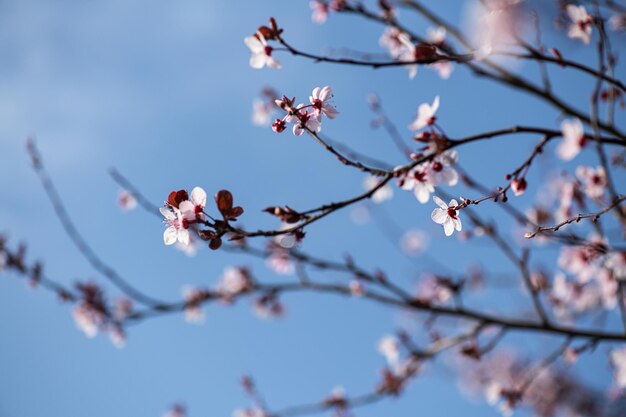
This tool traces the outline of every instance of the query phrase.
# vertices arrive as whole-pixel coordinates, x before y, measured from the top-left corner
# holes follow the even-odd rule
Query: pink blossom
[[[600,199],[604,194],[607,184],[606,174],[604,168],[600,166],[594,169],[594,168],[586,166],[579,166],[576,170],[576,175],[583,187],[583,189],[589,198],[594,199]]]
[[[455,186],[458,182],[458,173],[452,166],[455,164],[458,157],[458,152],[454,150],[447,150],[433,159],[432,163],[427,164],[429,176],[433,185],[437,186],[442,183],[450,186]]]
[[[204,214],[203,212],[206,205],[207,194],[202,188],[198,187],[194,187],[191,193],[189,200],[185,200],[179,203],[179,209],[183,216],[185,220],[189,222],[193,222],[199,219],[204,219]]]
[[[447,206],[438,196],[433,196],[433,201],[440,207],[433,210],[431,217],[434,222],[443,225],[445,236],[451,236],[454,230],[461,231],[462,227],[461,221],[458,215],[458,210],[454,207],[458,207],[458,202],[453,198]]]
[[[400,242],[400,246],[404,253],[410,256],[417,256],[423,252],[427,248],[429,241],[429,235],[421,230],[408,230],[402,237]]]
[[[416,45],[413,44],[409,35],[405,33],[401,33],[398,37],[399,42],[401,43],[403,47],[398,58],[399,60],[404,61],[413,62],[418,58],[417,49]],[[412,79],[417,75],[418,68],[417,64],[411,64],[404,66],[409,69],[409,78]]]
[[[274,247],[271,254],[266,261],[266,265],[276,273],[280,275],[292,275],[295,270],[295,266],[293,262],[289,257],[287,250],[281,247]]]
[[[304,106],[303,104],[299,104],[296,109],[296,113],[292,115],[287,116],[286,120],[291,123],[294,123],[293,130],[293,134],[297,136],[301,136],[305,127],[309,130],[315,132],[321,131],[321,118],[316,113],[316,111]]]
[[[247,45],[251,52],[251,56],[249,61],[251,68],[260,69],[267,65],[270,68],[281,68],[280,62],[274,59],[272,55],[273,48],[267,44],[267,41],[261,33],[258,32],[254,35],[244,39],[245,44]]]
[[[405,51],[406,47],[400,39],[400,36],[403,32],[395,27],[387,27],[384,31],[379,40],[380,46],[388,50],[389,54],[392,58],[397,58],[401,56],[404,51]]]
[[[393,197],[393,189],[389,185],[385,185],[378,189],[372,194],[371,199],[374,203],[378,204],[388,200]],[[378,186],[380,182],[379,178],[372,176],[368,176],[370,177],[366,177],[363,183],[363,187],[367,190],[371,190]]]
[[[452,287],[452,281],[447,278],[442,278],[432,274],[428,273],[421,278],[418,285],[416,298],[421,301],[427,303],[445,303],[451,299],[453,294]]]
[[[350,291],[351,295],[356,296],[354,297],[359,297],[363,296],[364,292],[364,287],[362,282],[356,279],[350,281],[349,286]]]
[[[339,113],[328,101],[333,97],[332,90],[330,86],[326,86],[322,88],[318,87],[313,89],[312,94],[309,98],[311,104],[315,110],[315,114],[319,117],[323,114],[330,119],[334,119]]]
[[[126,335],[123,328],[118,325],[113,325],[109,331],[109,336],[111,341],[115,347],[119,349],[123,348],[126,344]]]
[[[378,351],[384,356],[388,363],[390,367],[395,368],[399,365],[399,343],[396,337],[390,335],[386,335],[380,340],[378,344]]]
[[[73,317],[76,325],[87,337],[92,338],[96,336],[100,327],[104,326],[107,320],[103,312],[98,309],[94,308],[94,306],[88,302],[82,301],[73,309]]]
[[[583,283],[588,282],[597,272],[599,267],[598,262],[601,255],[600,248],[606,244],[606,240],[594,234],[589,237],[590,245],[566,246],[562,248],[558,261],[558,265],[564,270],[572,274],[576,275],[578,280]]]
[[[569,27],[568,32],[568,37],[575,39],[580,39],[585,44],[589,44],[591,39],[593,19],[591,17],[587,12],[584,6],[581,5],[577,6],[569,3],[566,8],[567,14],[572,22]]]
[[[430,194],[434,192],[434,186],[427,169],[422,166],[418,166],[407,172],[405,176],[400,179],[399,184],[403,190],[413,190],[415,196],[420,203],[426,204],[430,198]]]
[[[174,207],[167,208],[160,208],[160,212],[165,218],[164,222],[168,226],[164,232],[163,237],[165,245],[171,245],[178,241],[179,242],[184,245],[188,245],[190,241],[190,235],[188,230],[189,223],[178,208]]]
[[[254,407],[255,408],[239,409],[235,410],[233,413],[233,417],[268,417],[268,415],[264,410],[260,408]]]
[[[201,305],[202,301],[206,299],[207,295],[206,290],[190,287],[192,286],[186,286],[181,289],[185,303],[184,313],[185,320],[191,323],[201,324],[205,318]]]
[[[137,205],[137,201],[135,197],[127,190],[120,190],[118,194],[117,200],[118,204],[122,211],[127,212],[135,209]]]
[[[526,178],[520,177],[522,178],[515,178],[511,183],[511,189],[513,192],[515,196],[519,196],[523,194],[525,191],[527,187],[527,183],[525,179]]]
[[[272,104],[264,102],[258,99],[253,100],[252,123],[258,126],[265,126],[269,124],[272,113],[274,108]]]
[[[221,292],[229,296],[238,294],[250,288],[252,284],[249,273],[245,268],[226,267],[217,288]]]
[[[174,406],[163,415],[163,417],[186,417],[187,415],[186,410],[184,406],[180,404],[175,404]]]
[[[329,12],[329,7],[327,3],[323,1],[318,0],[310,1],[309,5],[312,11],[312,21],[319,24],[323,24],[327,19]]]
[[[425,103],[422,104],[418,107],[416,119],[413,122],[409,127],[412,130],[418,130],[431,125],[435,123],[436,119],[435,114],[439,106],[440,102],[439,96],[436,96],[434,100],[432,105]]]
[[[626,388],[626,347],[619,349],[613,349],[610,353],[610,361],[614,371],[614,378],[617,385],[621,388]]]
[[[616,13],[609,18],[608,23],[611,30],[616,31],[626,31],[626,13]]]
[[[612,252],[608,254],[605,263],[606,268],[611,269],[612,273],[616,280],[626,281],[626,251],[619,252]]]
[[[578,119],[565,119],[561,124],[561,128],[563,139],[558,146],[556,152],[560,158],[566,161],[572,160],[579,153],[586,143],[586,138],[581,121]]]

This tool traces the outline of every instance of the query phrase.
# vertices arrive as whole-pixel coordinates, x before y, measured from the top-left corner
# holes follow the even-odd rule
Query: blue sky
[[[0,191],[0,229],[14,242],[28,242],[30,259],[43,259],[46,273],[64,283],[90,279],[105,282],[78,253],[63,232],[29,164],[24,148],[26,136],[34,136],[67,206],[80,230],[101,256],[144,292],[171,300],[179,299],[183,284],[214,286],[226,265],[246,265],[266,281],[279,280],[261,261],[202,249],[193,259],[162,244],[162,223],[140,210],[123,215],[115,204],[118,188],[107,174],[109,167],[117,167],[157,204],[172,190],[200,185],[210,194],[227,187],[246,211],[241,220],[248,228],[279,226],[260,210],[276,203],[304,209],[361,192],[362,174],[342,165],[306,136],[279,135],[250,123],[251,102],[265,85],[305,100],[314,86],[333,85],[339,118],[324,123],[323,134],[395,165],[403,161],[382,131],[370,129],[366,94],[376,92],[406,138],[417,105],[441,95],[440,123],[453,138],[521,123],[559,128],[559,113],[534,99],[476,78],[458,67],[447,82],[423,67],[413,81],[402,68],[378,70],[318,64],[279,54],[285,68],[278,71],[250,69],[244,40],[272,15],[285,30],[285,37],[302,50],[322,52],[330,46],[382,52],[376,44],[383,28],[351,16],[332,16],[324,27],[311,23],[307,1],[127,1],[87,2],[29,0],[0,2]],[[276,408],[322,398],[337,384],[357,395],[374,387],[385,360],[375,351],[378,338],[407,323],[419,332],[415,318],[362,301],[314,295],[293,295],[284,299],[289,314],[283,320],[267,321],[257,318],[246,301],[231,307],[212,305],[206,309],[207,322],[200,326],[187,324],[180,315],[158,318],[130,328],[128,346],[118,351],[104,335],[89,341],[73,324],[69,308],[44,291],[29,290],[22,281],[4,273],[0,278],[0,416],[158,416],[175,401],[187,403],[191,415],[229,416],[233,409],[248,405],[237,382],[242,373],[252,374],[271,405]],[[407,262],[373,223],[354,225],[348,209],[310,227],[303,250],[338,260],[348,252],[366,268],[380,267],[408,288],[428,266],[427,261]],[[404,397],[358,411],[359,416],[424,414],[433,417],[452,415],[498,415],[480,401],[468,402],[441,360],[415,382]],[[421,206],[411,194],[395,189],[396,197],[383,208],[404,228],[420,228],[432,234],[430,255],[459,271],[478,260],[494,271],[512,271],[508,264],[486,241],[469,244],[446,238],[428,216],[434,205]],[[459,163],[491,186],[504,184],[504,174],[530,151],[538,138],[522,135],[461,150]],[[594,80],[552,68],[562,91],[584,109]],[[494,292],[477,296],[471,302],[518,311],[529,306],[519,294]],[[584,373],[602,389],[609,385],[609,368],[602,352],[573,371]],[[552,146],[531,173],[530,182],[556,165]],[[465,9],[456,3],[438,6],[454,23],[460,21]],[[577,42],[559,42],[562,52],[577,59],[587,57]],[[547,248],[537,255],[538,261],[554,266],[556,251]],[[424,34],[428,25],[416,17],[406,16],[409,26]],[[539,350],[555,340],[539,340],[527,349]],[[534,192],[520,198],[520,207],[532,205]],[[535,68],[515,66],[526,74],[536,74]],[[483,212],[489,217],[499,213],[487,205]],[[592,154],[580,159],[596,165]]]

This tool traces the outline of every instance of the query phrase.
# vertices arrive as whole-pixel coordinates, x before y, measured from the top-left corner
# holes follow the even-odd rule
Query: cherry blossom
[[[309,4],[312,11],[312,21],[316,23],[321,24],[325,23],[329,14],[329,6],[326,2],[318,0],[312,0]]]
[[[413,190],[415,196],[421,204],[426,204],[430,198],[430,194],[435,191],[434,187],[426,166],[417,166],[405,174],[399,181],[399,186],[405,190]]]
[[[408,230],[402,237],[400,241],[400,246],[404,253],[410,256],[417,256],[423,252],[427,248],[429,241],[429,235],[421,230]]]
[[[439,107],[440,101],[439,96],[436,96],[431,106],[425,102],[418,107],[416,119],[413,122],[409,127],[412,130],[418,130],[423,128],[434,124],[436,120],[435,114]]]
[[[433,201],[440,207],[433,210],[431,217],[434,222],[443,225],[445,236],[451,236],[454,230],[461,231],[462,227],[461,221],[458,215],[458,210],[455,208],[458,206],[458,202],[453,198],[447,206],[439,197],[433,195]]]
[[[587,282],[597,273],[599,266],[598,262],[602,253],[602,248],[605,247],[606,240],[593,233],[588,239],[589,245],[567,246],[563,247],[558,259],[558,265],[564,270],[576,276],[579,281],[583,283]]]
[[[273,48],[267,44],[265,37],[259,32],[254,35],[244,39],[245,44],[247,45],[251,52],[251,56],[249,61],[251,68],[260,69],[266,66],[277,69],[281,68],[281,63],[272,57]]]
[[[417,287],[416,299],[424,303],[445,303],[452,298],[454,283],[448,278],[443,278],[427,272],[420,280]]]
[[[446,43],[446,29],[442,26],[435,28],[428,28],[426,40],[430,43],[434,45],[439,48],[445,47]],[[445,60],[441,60],[429,65],[430,68],[436,70],[441,79],[445,80],[449,78],[454,68],[451,62]],[[438,55],[444,53],[438,49],[437,51]]]
[[[243,409],[238,409],[233,412],[233,417],[268,417],[268,415],[263,409],[255,407],[251,408]]]
[[[584,6],[580,5],[578,6],[571,4],[566,7],[567,14],[572,22],[568,30],[568,37],[581,40],[585,44],[589,44],[591,39],[593,19],[587,12]]]
[[[228,296],[235,295],[248,289],[251,287],[252,283],[249,272],[244,268],[226,267],[217,288],[221,292]]]
[[[203,212],[206,205],[207,194],[202,188],[198,187],[194,187],[191,193],[189,200],[185,200],[179,203],[179,209],[184,219],[189,222],[193,222],[199,219],[204,219],[204,214]]]
[[[619,349],[613,349],[610,353],[610,361],[614,371],[614,378],[617,385],[621,388],[626,388],[626,347]]]
[[[377,349],[383,355],[387,361],[390,367],[394,369],[398,367],[399,363],[399,342],[396,337],[389,335],[385,336],[379,341]]]
[[[305,106],[302,104],[298,104],[295,114],[287,116],[287,122],[294,123],[293,130],[293,134],[300,137],[304,131],[304,127],[314,132],[317,132],[321,131],[321,118],[317,115],[315,110]]]
[[[626,31],[626,13],[616,13],[609,18],[608,23],[611,30],[616,31]]]
[[[600,199],[604,194],[607,183],[606,175],[604,168],[600,166],[594,169],[594,168],[586,166],[579,166],[576,170],[576,175],[583,187],[583,189],[589,198],[594,199]]]
[[[190,241],[190,235],[188,230],[189,224],[188,220],[185,219],[181,211],[175,207],[170,207],[168,208],[159,208],[161,214],[165,217],[164,221],[168,227],[165,229],[163,236],[164,243],[167,245],[171,245],[177,242],[177,241],[184,245],[188,245]]]
[[[356,296],[354,297],[359,297],[363,296],[364,292],[364,286],[362,282],[359,280],[355,279],[350,281],[349,286],[351,295]]]
[[[328,101],[333,97],[332,88],[329,86],[322,87],[324,88],[317,87],[313,89],[312,94],[309,98],[310,102],[314,109],[316,115],[319,117],[323,114],[330,119],[334,119],[339,113]]]
[[[252,123],[258,126],[265,126],[269,124],[271,116],[273,112],[273,106],[270,104],[258,99],[253,100]]]
[[[289,257],[288,250],[281,247],[277,245],[273,245],[271,254],[266,260],[266,265],[276,273],[280,275],[292,275],[295,271],[295,266],[293,262]]]
[[[119,207],[125,212],[131,211],[137,207],[137,201],[133,195],[127,190],[120,190],[118,193],[117,200]]]
[[[186,410],[184,406],[180,404],[174,404],[171,409],[166,412],[163,416],[164,417],[187,417],[187,415]]]
[[[458,182],[458,173],[452,166],[455,164],[458,157],[458,152],[454,150],[447,150],[433,159],[432,163],[427,165],[429,177],[433,185],[437,186],[442,183],[450,186],[455,186]]]
[[[579,119],[565,119],[561,124],[561,128],[563,139],[558,146],[556,151],[560,158],[566,161],[572,160],[581,150],[584,146],[587,139],[583,129],[583,125]]]
[[[400,36],[404,33],[395,27],[390,26],[385,29],[379,40],[380,46],[388,50],[389,55],[393,58],[399,58],[405,50],[406,48],[405,44],[400,40]]]
[[[389,185],[384,185],[372,194],[371,199],[374,203],[378,204],[388,200],[393,197],[393,190]],[[363,183],[363,187],[367,190],[371,190],[378,186],[380,182],[379,178],[371,176],[366,177]]]
[[[182,289],[182,293],[185,303],[184,315],[187,322],[199,324],[203,323],[205,318],[204,313],[201,306],[201,302],[206,298],[207,294],[206,290],[201,289],[188,286],[184,286]]]
[[[612,252],[606,256],[605,266],[612,271],[613,275],[617,280],[626,281],[626,251],[622,251],[620,252]]]
[[[526,178],[520,177],[522,178],[515,178],[511,183],[511,189],[513,192],[515,196],[519,196],[523,194],[525,191],[527,187],[527,183],[525,179]]]
[[[109,331],[109,337],[114,346],[119,349],[123,348],[126,344],[126,334],[121,326],[117,325],[112,325]]]

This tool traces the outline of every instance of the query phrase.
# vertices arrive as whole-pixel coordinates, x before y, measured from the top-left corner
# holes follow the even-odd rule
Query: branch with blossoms
[[[626,88],[618,73],[617,50],[610,31],[626,30],[625,8],[612,1],[557,2],[557,33],[584,47],[594,45],[594,64],[567,56],[542,34],[542,14],[518,0],[492,0],[479,2],[478,34],[467,33],[437,14],[423,2],[414,0],[378,1],[374,7],[354,0],[313,1],[309,2],[316,24],[346,13],[385,26],[379,42],[389,58],[372,53],[358,57],[320,54],[296,48],[289,37],[291,28],[281,26],[272,18],[243,41],[250,51],[249,65],[254,69],[288,70],[277,54],[316,63],[380,69],[406,67],[412,80],[422,68],[432,69],[445,81],[459,68],[535,98],[556,112],[556,123],[545,126],[513,123],[476,133],[455,131],[451,121],[441,117],[440,107],[452,102],[444,92],[410,105],[415,111],[406,129],[398,127],[377,96],[368,98],[375,117],[372,127],[382,127],[402,156],[399,161],[373,158],[350,138],[334,139],[331,129],[349,114],[334,103],[345,99],[329,85],[314,87],[306,100],[266,86],[253,105],[253,122],[275,132],[317,142],[317,149],[354,173],[365,174],[362,187],[337,200],[324,196],[310,209],[263,201],[254,207],[238,205],[230,190],[217,190],[212,198],[201,186],[163,191],[163,204],[156,205],[116,169],[110,175],[122,189],[117,200],[126,212],[138,205],[164,222],[163,243],[191,254],[205,245],[218,257],[218,250],[261,260],[279,280],[251,267],[227,266],[216,285],[182,288],[182,294],[167,300],[156,299],[139,289],[96,252],[82,233],[53,182],[33,141],[27,143],[33,166],[65,232],[81,254],[112,287],[87,279],[66,286],[44,274],[42,263],[28,261],[24,244],[12,249],[5,238],[0,238],[0,269],[26,279],[31,286],[48,290],[73,308],[72,318],[88,338],[104,332],[120,348],[126,341],[129,328],[160,316],[180,314],[189,322],[202,322],[206,308],[248,302],[261,318],[278,318],[287,314],[289,294],[303,293],[358,300],[416,316],[421,326],[414,332],[402,330],[382,337],[377,347],[386,362],[370,392],[350,397],[343,388],[333,389],[330,395],[310,403],[273,409],[248,377],[241,382],[253,406],[235,412],[236,417],[282,417],[329,412],[339,416],[351,416],[354,409],[406,393],[410,384],[440,364],[435,361],[443,356],[460,382],[506,415],[522,407],[541,417],[561,415],[609,415],[604,398],[568,370],[582,354],[592,355],[603,345],[613,377],[611,389],[626,397],[626,248],[623,243],[626,218],[622,170],[626,137],[621,116]],[[318,224],[341,211],[363,209],[373,218],[381,204],[389,204],[396,190],[410,191],[419,205],[432,205],[422,220],[450,241],[454,239],[491,250],[488,262],[501,255],[509,269],[502,275],[490,270],[454,272],[447,260],[456,254],[451,250],[429,268],[428,234],[422,230],[407,230],[396,243],[388,222],[380,221],[382,232],[408,258],[415,260],[412,271],[420,275],[413,286],[404,282],[385,258],[369,260],[382,265],[368,268],[348,254],[341,259],[319,256],[304,247],[310,234],[321,233]],[[507,164],[501,177],[478,178],[466,165],[468,150],[482,146],[486,156],[494,142],[517,143],[533,139],[525,153],[497,155]],[[589,99],[580,106],[549,77],[565,69],[593,78]],[[506,288],[520,291],[528,305],[514,312],[477,302],[473,296]],[[505,343],[518,344],[520,336],[531,342],[540,337],[551,338],[555,346],[544,353],[511,353]],[[252,210],[280,221],[279,227],[239,226]],[[395,4],[410,16],[417,14],[436,27],[425,28],[423,35],[399,17]],[[552,179],[542,175],[540,164],[552,153],[562,169]],[[508,65],[506,59],[533,63],[540,70],[536,76]],[[176,404],[168,415],[184,417],[187,409]],[[524,209],[525,197],[536,191],[537,199]],[[509,231],[507,222],[499,214],[510,216],[516,223]],[[597,167],[582,161],[592,157],[598,160]],[[514,99],[502,103],[503,108],[514,107]],[[610,148],[622,153],[609,159]],[[394,227],[403,231],[390,211]]]

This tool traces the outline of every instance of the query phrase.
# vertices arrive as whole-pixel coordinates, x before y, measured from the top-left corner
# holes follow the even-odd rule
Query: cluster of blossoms
[[[483,357],[480,361],[473,360],[469,362],[465,359],[460,377],[460,383],[466,392],[474,394],[483,394],[487,402],[495,407],[505,416],[510,416],[514,410],[522,406],[530,407],[536,416],[550,416],[554,415],[573,416],[581,416],[600,415],[605,399],[598,395],[592,390],[577,383],[576,379],[560,368],[552,368],[544,369],[533,377],[531,375],[532,366],[527,361],[517,358],[515,352],[503,352]]]
[[[557,317],[570,320],[582,314],[592,312],[599,308],[610,310],[616,307],[619,295],[619,282],[626,280],[626,253],[618,251],[608,251],[607,240],[594,234],[588,237],[588,245],[567,246],[562,249],[558,261],[558,266],[565,272],[557,272],[553,282],[549,298]]]
[[[164,207],[159,210],[164,217],[167,227],[163,235],[163,240],[166,245],[171,245],[178,242],[186,246],[190,244],[190,238],[189,227],[199,221],[204,220],[205,216],[204,210],[207,196],[205,191],[199,187],[195,187],[192,191],[190,196],[186,190],[174,191],[170,193]]]
[[[205,225],[214,229],[197,230],[197,236],[201,239],[209,242],[209,247],[214,250],[219,248],[222,244],[221,237],[228,232],[229,221],[235,221],[244,211],[242,207],[233,205],[233,195],[227,190],[220,190],[215,195],[215,202],[218,210],[222,216],[221,221],[205,214],[207,194],[201,187],[195,187],[190,194],[185,190],[172,191],[160,211],[167,226],[163,235],[165,245],[180,244],[184,248],[188,248],[193,245],[189,229],[195,226]],[[193,246],[190,251],[196,251]]]
[[[402,359],[400,354],[401,340],[395,336],[385,335],[378,343],[377,349],[385,358],[387,362],[387,366],[382,370],[382,380],[379,385],[377,391],[381,393],[386,393],[394,395],[398,395],[404,387],[409,378],[413,377],[419,370],[421,363],[415,355],[409,354],[406,358]]]
[[[313,0],[309,3],[312,14],[312,21],[318,24],[322,24],[325,23],[331,11],[337,12],[342,10],[346,5],[346,0],[332,0],[328,1],[318,0]]]
[[[293,124],[293,135],[300,136],[306,130],[313,132],[317,132],[321,131],[322,121],[322,115],[330,119],[334,119],[339,113],[330,102],[333,96],[332,89],[329,85],[322,88],[318,87],[314,88],[309,98],[310,104],[299,104],[295,106],[295,97],[290,99],[285,96],[275,101],[276,105],[287,114],[281,119],[276,119],[271,128],[277,133],[283,132],[286,128],[288,123]]]
[[[451,62],[445,59],[446,56],[444,50],[447,49],[446,36],[446,29],[442,27],[432,28],[427,29],[426,43],[422,43],[414,44],[409,35],[395,27],[392,26],[385,29],[379,40],[379,45],[388,51],[389,56],[400,61],[411,62],[405,66],[409,71],[409,78],[412,79],[417,75],[418,65],[414,62],[422,60],[436,60],[427,66],[437,71],[441,79],[448,79],[453,71],[453,66]]]
[[[122,327],[121,323],[132,311],[132,303],[126,298],[117,299],[113,309],[110,309],[106,302],[103,292],[99,285],[91,282],[77,284],[76,287],[81,297],[80,301],[76,304],[72,314],[77,327],[84,332],[87,337],[92,338],[96,336],[100,330],[108,333],[113,343],[116,347],[123,347],[126,339],[125,333]]]

